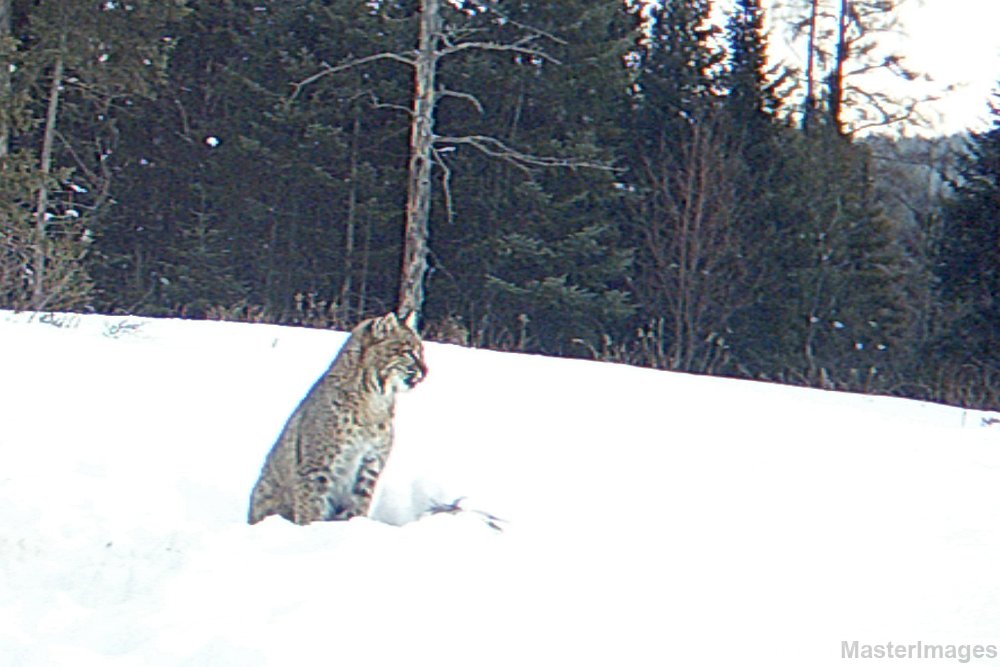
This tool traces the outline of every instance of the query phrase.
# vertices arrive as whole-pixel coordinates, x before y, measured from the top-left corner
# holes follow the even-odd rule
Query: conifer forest
[[[781,20],[770,20],[759,0],[551,0],[0,0],[0,308],[219,319],[339,328],[390,310],[418,310],[428,340],[826,388],[902,396],[1000,410],[1000,98],[993,101],[990,129],[946,137],[921,132],[920,102],[865,88],[855,73],[881,67],[907,78],[903,59],[873,57],[871,46],[893,23],[897,0],[784,0]],[[768,61],[769,39],[797,33],[806,66],[795,69]]]

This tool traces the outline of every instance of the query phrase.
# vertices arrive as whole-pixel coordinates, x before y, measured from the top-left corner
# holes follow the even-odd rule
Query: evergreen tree
[[[992,107],[993,125],[988,131],[971,134],[966,154],[961,157],[958,165],[959,177],[952,196],[946,200],[938,272],[942,296],[956,311],[957,319],[943,346],[955,359],[995,365],[1000,359],[1000,93]]]
[[[767,41],[764,29],[764,11],[759,0],[737,0],[733,11],[728,18],[726,32],[726,41],[728,49],[724,80],[726,97],[725,106],[732,121],[737,127],[756,129],[758,125],[771,126],[776,122],[776,115],[781,106],[779,89],[786,77],[782,74],[772,81],[767,68]]]
[[[671,141],[678,140],[686,134],[689,124],[706,116],[716,105],[719,91],[718,71],[725,54],[714,45],[713,38],[717,30],[709,20],[712,7],[708,0],[665,0],[649,9],[649,35],[639,52],[635,90],[636,95],[633,132],[642,155],[650,156],[669,147]]]
[[[569,6],[504,3],[501,14],[484,13],[473,18],[479,42],[509,43],[511,26],[529,26],[545,42],[546,58],[481,50],[443,61],[438,79],[443,89],[466,93],[470,98],[444,97],[437,118],[438,134],[456,137],[490,135],[528,159],[506,159],[502,153],[487,155],[459,142],[438,154],[446,180],[433,207],[432,269],[428,285],[428,319],[458,315],[468,324],[476,342],[496,341],[551,353],[586,354],[586,345],[597,345],[600,331],[620,325],[629,312],[622,295],[630,253],[619,245],[621,190],[611,169],[567,167],[578,161],[596,165],[612,163],[627,99],[629,76],[624,60],[637,38],[638,18],[617,1],[581,0]],[[553,260],[554,251],[567,255]],[[448,17],[454,27],[460,17]]]
[[[891,356],[907,328],[907,303],[901,283],[906,261],[896,232],[874,201],[867,148],[849,143],[832,130],[796,135],[788,145],[788,169],[795,177],[789,179],[781,198],[788,205],[779,222],[780,233],[775,238],[775,252],[768,254],[767,276],[759,306],[765,317],[758,322],[774,322],[765,337],[772,345],[756,349],[761,355],[750,364],[762,370],[762,374],[815,385],[863,390],[872,390],[891,365]]]
[[[710,2],[664,2],[650,11],[649,39],[643,43],[638,58],[628,162],[630,218],[627,228],[628,239],[637,245],[637,270],[632,285],[640,310],[640,325],[662,334],[655,357],[645,362],[685,370],[712,371],[725,363],[728,322],[746,300],[743,237],[738,226],[740,204],[736,196],[742,171],[733,137],[722,115],[724,54],[713,40],[717,31],[710,21]]]
[[[908,304],[908,330],[894,351],[894,362],[898,372],[910,387],[918,386],[917,378],[924,378],[919,384],[929,386],[937,382],[929,379],[935,365],[927,362],[933,358],[933,344],[947,327],[948,315],[940,297],[935,269],[941,236],[943,201],[962,142],[954,137],[926,137],[894,138],[877,135],[864,139],[873,156],[875,197],[892,224],[904,256],[903,286]],[[926,398],[928,394],[918,393],[914,395]]]
[[[733,224],[740,239],[740,254],[744,265],[743,288],[750,293],[742,298],[743,305],[727,323],[727,344],[733,361],[729,370],[751,375],[762,372],[762,359],[771,371],[784,335],[780,323],[783,300],[787,297],[791,267],[805,262],[806,251],[798,242],[794,226],[801,220],[789,214],[801,201],[801,193],[789,186],[799,178],[793,167],[797,137],[780,116],[787,72],[778,68],[769,71],[766,64],[767,38],[764,29],[764,13],[759,0],[738,0],[728,20],[726,33],[727,59],[722,78],[725,96],[722,101],[724,124],[731,146],[729,159],[738,165],[733,171],[734,189],[739,192],[740,206],[734,210],[736,217]]]
[[[137,100],[150,95],[163,70],[173,42],[168,27],[184,13],[182,1],[85,4],[54,0],[50,2],[5,5],[4,20],[4,58],[0,65],[8,74],[0,91],[4,119],[0,168],[11,177],[6,183],[7,197],[2,223],[9,250],[6,259],[19,258],[21,265],[15,280],[4,285],[8,305],[38,309],[82,307],[91,301],[90,281],[83,261],[95,236],[100,233],[101,216],[113,198],[121,123]]]
[[[409,83],[406,68],[382,63],[322,80],[322,85],[296,86],[319,72],[322,64],[393,44],[394,32],[406,24],[384,17],[364,1],[344,0],[338,3],[197,2],[183,26],[169,77],[155,102],[146,106],[137,121],[143,135],[129,169],[128,216],[121,216],[118,235],[103,246],[107,255],[102,282],[108,286],[108,304],[148,312],[182,312],[193,315],[241,304],[265,311],[267,317],[284,321],[299,319],[305,302],[333,307],[337,318],[353,321],[365,310],[390,308],[398,264],[399,158],[406,146],[396,123],[406,116],[393,106]]]
[[[102,309],[141,313],[203,315],[209,304],[229,304],[248,293],[224,258],[246,252],[243,236],[234,236],[220,217],[242,210],[241,200],[263,171],[248,161],[240,165],[231,163],[243,113],[260,110],[252,97],[241,104],[231,96],[235,79],[229,66],[238,58],[240,34],[249,31],[252,7],[246,2],[193,2],[191,12],[174,31],[177,45],[165,79],[158,87],[155,98],[137,103],[134,114],[124,120],[127,140],[119,168],[122,184],[117,197],[119,204],[107,221],[92,271],[99,282]],[[227,168],[231,176],[224,181],[221,177]]]
[[[242,301],[265,308],[272,318],[293,319],[304,298],[337,303],[353,320],[364,311],[392,309],[399,265],[412,69],[387,54],[410,54],[417,21],[414,3],[320,2],[288,3],[194,3],[167,84],[136,122],[147,131],[130,166],[129,216],[121,215],[119,232],[102,244],[113,270],[102,273],[102,284],[117,293],[111,304],[141,304],[140,309],[200,314],[213,307]],[[613,154],[601,144],[618,135],[610,116],[620,118],[628,74],[623,65],[636,19],[618,2],[590,0],[573,12],[524,5],[441,5],[446,37],[471,35],[482,44],[507,44],[526,33],[555,49],[551,59],[531,55],[535,47],[511,51],[469,48],[441,60],[436,121],[434,228],[429,318],[460,314],[476,327],[480,321],[515,323],[525,309],[538,331],[531,337],[552,349],[565,348],[571,338],[592,337],[574,329],[574,313],[552,314],[543,295],[533,304],[500,294],[498,285],[523,285],[540,277],[532,273],[513,275],[501,249],[505,235],[516,233],[569,249],[583,246],[572,241],[600,227],[601,240],[615,239],[618,189],[611,171],[546,169],[546,165],[610,162]],[[556,275],[541,278],[568,279],[567,294],[593,289],[614,304],[623,275],[610,279]],[[547,317],[562,323],[563,333],[551,340]],[[608,250],[610,265],[619,267],[627,252]],[[609,304],[607,315],[613,321],[620,312]]]

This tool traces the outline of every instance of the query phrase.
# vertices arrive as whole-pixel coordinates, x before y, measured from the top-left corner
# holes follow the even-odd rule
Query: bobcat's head
[[[361,363],[364,370],[365,382],[368,388],[387,395],[411,389],[424,379],[428,369],[424,363],[422,342],[414,327],[415,315],[411,315],[402,321],[393,312],[384,316],[368,320],[357,326],[352,334],[361,338]]]

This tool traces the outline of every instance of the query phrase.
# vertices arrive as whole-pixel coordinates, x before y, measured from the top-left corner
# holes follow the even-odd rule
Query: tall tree
[[[648,184],[656,184],[646,199],[643,249],[651,262],[644,291],[646,303],[655,302],[669,337],[663,360],[668,368],[701,372],[716,372],[727,360],[727,332],[735,315],[750,304],[750,248],[739,224],[743,216],[738,191],[738,174],[741,167],[720,126],[705,119],[693,126],[683,141],[673,161],[658,161],[647,176]]]
[[[440,99],[458,98],[480,110],[484,107],[477,97],[460,88],[449,88],[437,79],[445,58],[459,58],[474,51],[507,55],[535,67],[545,62],[557,64],[544,45],[562,41],[550,32],[536,28],[529,21],[510,20],[517,12],[489,1],[463,3],[460,7],[443,4],[438,0],[419,0],[419,26],[416,51],[382,51],[330,65],[300,83],[300,87],[324,77],[379,61],[396,61],[413,68],[414,82],[410,110],[410,147],[403,257],[398,309],[401,313],[420,312],[424,304],[424,282],[428,267],[428,244],[432,194],[432,168],[437,164],[443,178],[448,178],[449,169],[440,156],[446,151],[469,147],[489,157],[507,161],[519,167],[598,167],[602,166],[577,156],[530,153],[508,144],[492,134],[475,133],[458,135],[435,130]],[[497,39],[482,39],[483,29]],[[488,30],[492,26],[502,26],[502,30]]]
[[[599,346],[601,334],[620,326],[631,310],[623,295],[632,256],[620,233],[624,209],[620,173],[603,169],[562,169],[495,159],[476,151],[458,150],[441,155],[451,175],[452,218],[445,200],[438,209],[433,279],[435,288],[429,295],[429,317],[459,314],[471,330],[473,340],[560,354],[587,354],[587,346]],[[482,112],[456,98],[442,106],[441,122],[455,134],[475,134],[483,126],[504,143],[532,155],[570,155],[600,164],[612,163],[625,138],[622,128],[627,115],[630,73],[625,63],[639,36],[638,17],[614,0],[578,0],[557,5],[505,4],[508,21],[495,20],[483,25],[482,38],[502,39],[511,24],[527,24],[556,38],[547,46],[553,61],[482,52],[445,64],[443,80],[474,94],[482,103]]]
[[[399,125],[405,117],[393,102],[405,98],[410,80],[396,63],[373,63],[295,92],[292,84],[316,73],[327,62],[338,62],[370,48],[375,37],[388,47],[409,43],[411,23],[381,14],[363,1],[269,3],[229,0],[225,3],[198,1],[177,30],[178,47],[156,99],[142,104],[128,128],[130,160],[122,167],[128,190],[120,194],[122,216],[113,215],[114,234],[101,239],[107,259],[97,269],[111,308],[200,316],[210,311],[288,321],[354,321],[363,311],[391,308],[398,285],[398,213],[405,201],[399,194],[405,169],[406,138]]]
[[[781,87],[788,76],[787,72],[770,69],[767,62],[767,39],[764,26],[764,11],[760,0],[737,0],[726,26],[727,60],[724,79],[727,112],[739,126],[758,126],[762,123],[769,126],[775,123],[775,116],[781,105]]]
[[[893,138],[882,135],[874,135],[865,139],[872,152],[875,195],[896,229],[907,260],[905,284],[912,310],[905,354],[912,375],[927,367],[925,354],[919,351],[929,349],[931,343],[937,339],[949,318],[942,308],[935,269],[942,233],[943,202],[949,189],[948,182],[955,177],[955,159],[965,144],[955,137],[921,137]]]
[[[938,274],[944,299],[957,310],[957,319],[945,345],[959,360],[995,365],[1000,359],[1000,92],[991,106],[993,124],[989,130],[971,135],[966,153],[959,160],[959,177],[954,187],[954,194],[946,201]]]
[[[904,258],[894,229],[880,210],[873,195],[867,148],[844,141],[832,128],[820,127],[817,131],[792,137],[786,145],[787,179],[781,198],[785,207],[777,221],[781,233],[775,235],[773,252],[768,253],[765,285],[758,302],[771,331],[761,338],[771,342],[771,346],[754,346],[756,366],[765,374],[814,385],[862,390],[872,389],[889,363],[889,352],[899,341],[905,328],[906,301],[901,289]]]
[[[740,242],[737,232],[737,175],[741,168],[731,151],[733,144],[719,115],[725,88],[720,76],[725,55],[716,45],[716,29],[710,18],[711,6],[709,2],[672,0],[652,8],[649,17],[649,39],[643,44],[638,58],[629,165],[629,186],[632,191],[628,238],[637,244],[637,270],[633,286],[643,319],[666,337],[658,346],[666,352],[650,363],[686,370],[706,370],[717,367],[727,320],[732,317],[740,289]]]
[[[12,32],[12,0],[0,0],[0,64],[8,63],[7,67],[0,67],[0,101],[4,102],[0,108],[0,159],[5,158],[9,152],[9,144],[11,129],[11,118],[12,104],[11,69],[9,65],[16,45]]]
[[[718,30],[710,19],[712,6],[708,0],[667,0],[649,8],[649,35],[639,52],[635,87],[636,94],[633,135],[643,153],[648,154],[668,149],[672,140],[680,140],[690,126],[716,105],[718,92],[717,70],[725,55],[713,42]]]
[[[11,25],[11,38],[3,39],[5,59],[1,66],[9,76],[2,81],[5,169],[33,175],[15,197],[22,214],[6,218],[10,239],[20,238],[30,243],[30,255],[22,270],[27,306],[37,309],[78,306],[88,300],[89,282],[83,262],[98,219],[110,197],[118,119],[134,97],[146,95],[162,72],[171,41],[165,27],[182,12],[182,1],[164,2],[101,3],[97,6],[56,0],[28,5],[5,5],[4,20]],[[30,200],[30,223],[23,215]],[[29,171],[13,166],[19,160]],[[16,155],[7,150],[10,145],[17,146]]]
[[[758,360],[765,358],[780,347],[780,334],[774,325],[777,314],[773,309],[782,299],[778,295],[787,290],[788,267],[796,264],[802,250],[795,241],[801,218],[788,214],[801,202],[801,193],[789,186],[800,177],[792,166],[797,135],[780,116],[789,92],[787,83],[791,73],[780,67],[769,67],[767,63],[768,40],[764,25],[764,12],[759,0],[738,0],[728,19],[726,33],[727,59],[721,81],[724,91],[720,128],[727,143],[730,189],[738,194],[739,206],[733,206],[733,248],[742,263],[740,300],[726,321],[725,340],[731,362],[729,370],[752,374]]]

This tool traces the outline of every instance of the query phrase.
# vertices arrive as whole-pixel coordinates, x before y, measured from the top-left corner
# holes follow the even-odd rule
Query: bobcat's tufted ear
[[[394,312],[391,312],[383,316],[374,318],[371,323],[371,334],[377,338],[385,338],[399,327],[399,321]]]

